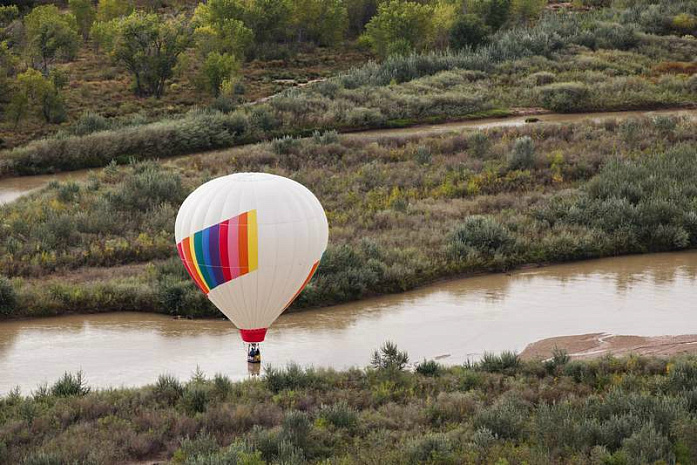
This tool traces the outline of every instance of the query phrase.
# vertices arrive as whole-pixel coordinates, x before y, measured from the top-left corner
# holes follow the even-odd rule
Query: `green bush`
[[[544,86],[539,89],[541,103],[543,107],[554,111],[563,112],[570,112],[583,110],[588,107],[588,100],[590,93],[587,87],[583,83],[573,82],[565,82],[561,83],[555,83]]]
[[[505,226],[502,225],[497,221],[489,217],[479,216],[471,216],[466,219],[455,229],[451,235],[450,242],[450,251],[453,256],[459,259],[463,259],[473,252],[477,252],[488,255],[492,255],[508,251],[515,244],[515,239]]]
[[[50,394],[57,397],[63,397],[84,396],[90,392],[90,389],[87,385],[82,371],[79,371],[74,374],[66,372],[64,374],[56,383],[51,386],[50,390]]]
[[[484,353],[478,365],[479,369],[487,372],[508,373],[515,373],[521,364],[520,359],[515,352],[505,351],[500,354],[495,354],[487,352]]]
[[[510,170],[529,170],[535,167],[535,148],[533,140],[529,136],[525,136],[516,140],[508,159],[508,166]]]
[[[173,405],[184,395],[184,387],[178,379],[171,375],[160,375],[154,387],[154,392],[158,398],[162,400],[169,405]]]
[[[402,351],[398,351],[397,345],[390,341],[387,341],[378,349],[373,352],[371,360],[371,366],[376,369],[381,370],[389,370],[400,371],[404,369],[409,360],[408,354]]]
[[[0,275],[0,315],[7,316],[12,315],[16,308],[17,304],[17,297],[13,284],[5,277]]]
[[[415,371],[420,374],[426,376],[433,377],[437,376],[442,372],[443,368],[439,363],[433,360],[425,360],[417,365]]]
[[[450,32],[450,46],[454,49],[458,50],[465,49],[475,49],[487,43],[489,39],[490,29],[479,16],[471,14],[465,14],[458,17],[453,26]]]
[[[341,428],[352,428],[356,426],[358,422],[358,416],[355,409],[351,408],[346,402],[340,402],[335,404],[322,406],[319,411],[319,417],[325,420],[336,427]]]

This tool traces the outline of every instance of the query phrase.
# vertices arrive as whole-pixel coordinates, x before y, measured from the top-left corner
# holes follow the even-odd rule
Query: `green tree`
[[[358,37],[364,30],[365,26],[372,18],[376,14],[379,0],[344,0],[347,10],[350,37]]]
[[[0,103],[5,103],[7,98],[10,96],[11,82],[10,78],[14,73],[15,68],[19,60],[11,52],[7,42],[0,42]]]
[[[77,34],[77,24],[75,18],[72,14],[62,14],[55,5],[43,5],[33,9],[24,19],[27,40],[28,52],[35,65],[40,67],[46,76],[48,72],[48,68],[53,61],[58,58],[73,59],[79,46],[79,38]]]
[[[337,44],[343,39],[348,28],[348,12],[343,0],[293,0],[293,12],[292,19],[294,32],[298,41],[311,41],[324,46],[329,46]]]
[[[465,12],[475,14],[483,18],[485,23],[494,31],[500,29],[510,18],[512,7],[512,0],[466,0],[465,5]]]
[[[212,94],[217,97],[226,82],[232,82],[232,80],[239,71],[240,67],[239,61],[232,55],[226,53],[222,54],[215,52],[211,52],[206,58],[203,64],[201,76],[201,80],[204,87]]]
[[[19,8],[15,5],[10,5],[8,6],[0,6],[0,27],[4,27],[11,23],[11,22],[19,17]]]
[[[245,13],[244,24],[254,32],[256,44],[261,44],[277,42],[281,42],[287,39],[289,34],[288,27],[291,21],[292,9],[291,0],[246,0],[247,10]]]
[[[462,49],[468,47],[475,49],[480,46],[488,42],[488,38],[491,30],[480,17],[472,14],[467,14],[459,16],[450,32],[450,46],[455,49]]]
[[[547,0],[513,0],[511,6],[511,12],[517,22],[528,23],[538,18],[542,12],[547,3]]]
[[[84,39],[89,38],[89,33],[96,16],[96,11],[91,0],[69,0],[69,8],[76,20],[78,28]]]
[[[44,76],[37,70],[31,68],[17,76],[15,91],[8,108],[8,113],[17,126],[32,110],[44,118],[45,122],[58,123],[65,120],[65,110],[64,103],[59,91],[65,83],[64,77],[56,72],[50,79]]]
[[[392,54],[409,52],[413,50],[420,50],[425,48],[431,35],[432,24],[431,19],[432,10],[430,6],[410,1],[391,0],[380,5],[377,13],[366,26],[366,31],[362,40],[371,46],[376,54],[384,58]]]
[[[96,16],[98,21],[106,22],[116,18],[122,17],[130,14],[134,9],[133,0],[98,0]]]
[[[230,19],[218,24],[207,24],[196,27],[194,31],[194,39],[198,52],[204,57],[212,52],[227,53],[233,55],[242,59],[246,57],[254,38],[253,32],[245,26],[243,22],[235,19]]]
[[[158,98],[163,95],[167,79],[172,77],[174,67],[180,54],[186,49],[190,42],[190,35],[186,25],[179,19],[163,20],[158,15],[135,12],[117,22],[113,45],[112,55],[115,60],[126,67],[134,76],[134,88],[136,95],[141,96],[153,95]]]
[[[194,16],[194,23],[197,27],[209,25],[220,31],[224,28],[225,23],[231,20],[240,21],[254,34],[254,42],[258,45],[271,42],[280,42],[289,37],[288,27],[291,21],[292,7],[291,0],[210,0],[206,3],[197,5]]]

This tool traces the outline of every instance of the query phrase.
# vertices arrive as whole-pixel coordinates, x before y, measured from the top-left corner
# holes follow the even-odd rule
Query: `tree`
[[[369,22],[376,13],[379,0],[344,0],[347,10],[349,26],[349,33],[351,37],[358,37],[364,30],[365,25]]]
[[[79,43],[77,32],[77,24],[75,18],[72,14],[63,14],[53,5],[43,5],[33,9],[24,19],[29,54],[42,70],[44,75],[48,75],[48,66],[57,58],[73,59],[76,53]]]
[[[82,34],[84,40],[89,37],[89,33],[96,16],[96,11],[91,0],[69,0],[69,7],[76,20],[79,32]]]
[[[232,55],[241,59],[245,58],[250,47],[253,41],[253,32],[248,28],[241,21],[233,19],[229,19],[219,24],[205,25],[197,27],[194,31],[194,39],[198,51],[203,58],[212,52],[227,53]]]
[[[343,39],[348,27],[348,12],[343,0],[293,0],[293,14],[292,19],[294,32],[298,41],[311,41],[323,46],[335,45]]]
[[[244,20],[245,25],[254,31],[256,44],[261,44],[277,42],[282,42],[288,38],[288,27],[290,23],[292,12],[292,5],[290,0],[248,0],[244,3],[247,7]]]
[[[466,0],[465,5],[465,11],[476,15],[482,17],[485,23],[494,31],[500,29],[509,19],[512,7],[512,0]]]
[[[222,54],[215,52],[211,52],[206,58],[203,64],[201,76],[203,86],[210,92],[217,97],[226,82],[231,82],[235,75],[239,72],[240,64],[238,60],[232,55],[226,53]]]
[[[175,19],[163,20],[156,14],[146,14],[135,12],[127,17],[118,20],[115,32],[112,55],[117,62],[125,66],[134,75],[134,88],[136,95],[141,96],[153,95],[158,98],[163,95],[166,81],[173,76],[173,70],[179,56],[190,43],[190,34],[183,22]]]
[[[18,75],[16,81],[16,88],[8,109],[8,113],[16,125],[33,110],[40,114],[46,122],[57,123],[64,121],[66,117],[64,103],[59,91],[65,83],[64,77],[57,72],[50,78],[45,77],[37,70],[30,68],[26,71]]]
[[[18,60],[12,53],[9,48],[7,42],[0,42],[0,103],[5,103],[10,95],[11,83],[9,78],[14,74],[14,70]]]
[[[254,34],[254,42],[258,45],[273,42],[280,42],[288,38],[288,27],[291,19],[292,7],[291,0],[209,0],[206,4],[202,3],[197,6],[194,16],[194,23],[197,27],[209,25],[220,31],[226,22],[232,20],[239,21]]]
[[[96,16],[98,21],[106,22],[107,21],[128,15],[134,10],[133,0],[98,0]]]
[[[449,36],[454,24],[458,17],[458,13],[460,9],[460,4],[451,0],[438,0],[433,6],[433,11],[431,19],[432,25],[432,35],[430,42],[435,48],[442,49],[446,48],[449,44]]]
[[[489,27],[484,22],[480,17],[472,14],[467,14],[459,16],[450,32],[450,43],[451,47],[458,50],[468,47],[475,49],[488,42],[488,37],[491,31]]]
[[[432,10],[430,6],[410,1],[391,0],[380,5],[377,13],[366,26],[366,31],[361,40],[369,44],[376,54],[383,58],[393,54],[404,53],[425,48],[431,35],[432,25],[431,18]]]
[[[511,12],[517,21],[523,23],[528,23],[538,18],[542,12],[547,3],[547,0],[513,0],[511,7]]]
[[[4,27],[11,23],[11,22],[19,17],[19,8],[15,5],[10,5],[8,6],[0,6],[0,27]]]

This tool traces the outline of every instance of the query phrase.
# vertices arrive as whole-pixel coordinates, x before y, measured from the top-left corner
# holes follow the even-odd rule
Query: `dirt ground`
[[[667,356],[690,353],[697,353],[697,335],[662,336],[652,337],[617,335],[612,335],[604,333],[593,333],[581,335],[554,337],[538,341],[527,346],[520,356],[525,359],[549,358],[555,348],[564,349],[575,359],[585,359],[599,357],[610,353],[616,356],[626,355],[631,353],[652,356]]]

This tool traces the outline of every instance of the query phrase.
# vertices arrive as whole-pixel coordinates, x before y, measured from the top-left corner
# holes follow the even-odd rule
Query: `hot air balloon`
[[[238,173],[214,179],[202,185],[189,195],[183,203],[176,218],[175,235],[179,255],[188,273],[196,284],[222,313],[240,329],[242,340],[251,345],[249,362],[259,361],[258,344],[264,341],[267,329],[296,298],[313,276],[328,242],[328,225],[325,213],[318,199],[304,186],[292,180],[280,176],[262,173]]]

